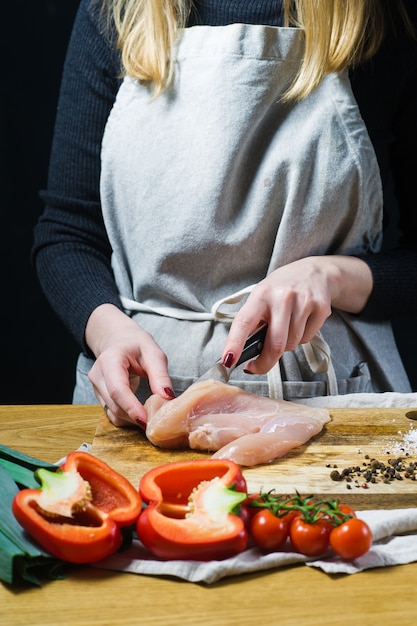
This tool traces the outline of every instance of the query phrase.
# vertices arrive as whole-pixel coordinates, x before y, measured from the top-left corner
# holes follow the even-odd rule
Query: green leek
[[[52,556],[29,537],[16,520],[12,512],[12,502],[20,487],[39,487],[33,472],[40,467],[52,469],[57,466],[30,457],[5,446],[0,445],[0,580],[10,584],[24,581],[34,585],[40,586],[42,579],[54,579],[63,578],[62,562]]]

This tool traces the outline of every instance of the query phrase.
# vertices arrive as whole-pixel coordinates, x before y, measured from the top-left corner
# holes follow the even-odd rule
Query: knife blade
[[[228,383],[231,374],[236,367],[254,358],[260,354],[263,348],[265,338],[268,326],[266,324],[262,326],[249,336],[245,344],[240,357],[235,364],[228,368],[223,365],[220,359],[208,370],[194,382],[199,382],[204,380],[213,379],[217,380],[221,382]]]

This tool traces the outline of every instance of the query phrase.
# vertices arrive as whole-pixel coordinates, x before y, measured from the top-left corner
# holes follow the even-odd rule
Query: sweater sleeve
[[[41,286],[52,307],[84,350],[89,352],[84,340],[85,326],[92,311],[101,304],[108,303],[121,307],[111,267],[111,250],[103,222],[99,197],[100,161],[101,143],[105,125],[119,86],[120,67],[118,56],[101,31],[97,11],[89,0],[82,0],[75,21],[64,67],[50,159],[47,190],[40,193],[46,206],[34,230],[33,259]]]

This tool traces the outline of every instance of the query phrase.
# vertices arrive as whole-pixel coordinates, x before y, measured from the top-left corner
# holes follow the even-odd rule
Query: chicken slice
[[[326,409],[313,408],[291,402],[263,397],[214,380],[207,380],[196,383],[174,400],[166,401],[157,396],[151,396],[144,405],[148,415],[146,434],[149,440],[156,446],[166,448],[181,448],[188,447],[199,450],[216,451],[215,458],[228,458],[242,465],[251,466],[270,462],[287,453],[290,449],[303,444],[322,430],[324,424],[331,419]]]

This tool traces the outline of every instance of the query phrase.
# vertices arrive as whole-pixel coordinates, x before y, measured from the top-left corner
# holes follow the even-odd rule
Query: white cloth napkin
[[[357,393],[342,395],[333,395],[302,399],[297,399],[296,402],[301,404],[326,408],[357,408],[366,407],[371,408],[375,407],[396,408],[402,408],[413,407],[417,409],[417,393],[383,392],[385,393]]]
[[[319,559],[312,559],[291,551],[290,549],[266,554],[256,548],[249,548],[235,557],[219,561],[200,562],[196,561],[162,561],[153,556],[138,540],[134,540],[130,547],[93,565],[94,567],[127,572],[144,575],[163,576],[171,576],[193,582],[213,583],[225,577],[278,568],[299,563],[319,568],[330,574],[352,574],[366,569],[396,565],[417,561],[417,508],[383,511],[379,510],[359,511],[356,515],[368,523],[373,533],[374,543],[370,550],[363,556],[353,561],[346,561],[330,553]]]

